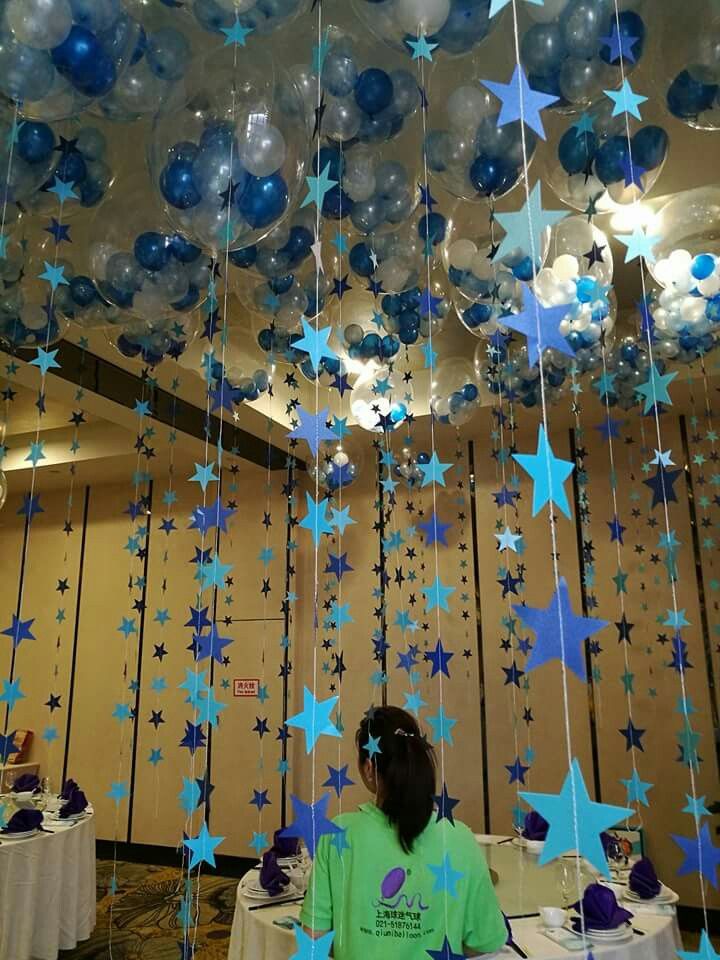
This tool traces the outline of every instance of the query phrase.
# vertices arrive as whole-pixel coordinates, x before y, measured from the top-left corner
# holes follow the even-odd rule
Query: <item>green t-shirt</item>
[[[483,852],[468,827],[457,820],[453,826],[446,818],[438,822],[434,816],[408,855],[402,850],[395,830],[381,810],[372,803],[363,804],[356,813],[342,814],[333,821],[346,832],[322,837],[318,844],[309,886],[301,912],[301,923],[309,929],[335,932],[334,953],[335,960],[373,960],[384,957],[394,960],[418,960],[428,950],[441,951],[446,936],[452,950],[461,954],[465,945],[478,953],[498,951],[507,939],[505,922],[498,905]]]

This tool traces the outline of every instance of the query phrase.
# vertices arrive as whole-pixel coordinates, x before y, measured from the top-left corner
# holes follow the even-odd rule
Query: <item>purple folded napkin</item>
[[[271,850],[263,854],[262,865],[260,872],[260,884],[273,898],[283,893],[290,881],[289,878],[279,866],[276,853]]]
[[[662,886],[657,877],[656,872],[652,863],[648,858],[641,858],[633,867],[630,873],[629,880],[629,889],[643,899],[651,899],[657,896],[660,892]]]
[[[36,791],[40,785],[40,780],[36,775],[27,773],[22,775],[15,780],[10,790],[15,793],[32,792]]]
[[[633,914],[618,905],[614,892],[609,888],[600,884],[594,883],[587,887],[582,899],[582,913],[580,917],[573,919],[573,927],[576,932],[581,932],[583,916],[586,929],[607,930],[615,929],[633,918]],[[580,913],[580,902],[573,905],[573,909]]]
[[[69,800],[73,792],[79,789],[78,783],[70,778],[64,782],[62,790],[60,794],[60,799]]]
[[[531,811],[525,816],[524,828],[521,835],[526,839],[536,841],[545,841],[549,827],[549,823],[540,814],[535,811]]]
[[[87,807],[88,803],[83,790],[75,789],[65,804],[60,809],[59,814],[60,818],[65,818],[79,814],[83,812]]]
[[[22,833],[37,829],[42,825],[43,816],[40,811],[32,809],[21,809],[12,816],[5,827],[2,831],[4,833]]]
[[[298,837],[283,837],[281,829],[274,833],[272,850],[278,857],[283,858],[292,857],[298,855],[300,842]]]

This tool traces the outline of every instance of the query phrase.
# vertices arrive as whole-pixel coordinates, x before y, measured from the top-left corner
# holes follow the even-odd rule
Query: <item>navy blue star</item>
[[[627,727],[618,731],[621,734],[626,738],[626,750],[628,751],[635,746],[644,752],[644,749],[641,740],[646,731],[645,729],[640,729],[635,727],[631,719],[629,719]]]
[[[191,627],[196,633],[200,633],[204,629],[211,626],[211,621],[207,615],[209,607],[198,609],[190,607],[190,619],[185,623],[184,627]]]
[[[520,497],[519,492],[509,490],[504,484],[500,491],[493,493],[493,497],[497,506],[502,506],[507,505],[512,507],[515,505],[514,501]]]
[[[253,799],[250,801],[250,805],[255,805],[260,812],[265,805],[272,805],[267,796],[269,791],[267,790],[259,791],[253,788]]]
[[[512,683],[519,687],[520,685],[519,681],[520,677],[524,675],[524,671],[518,669],[517,665],[514,660],[510,668],[502,667],[503,672],[505,672],[506,676],[504,685],[508,685]]]
[[[447,785],[443,783],[442,791],[440,795],[433,798],[437,808],[437,823],[446,818],[454,826],[453,811],[460,801],[450,796],[447,789]]]
[[[17,512],[17,515],[26,515],[31,522],[33,515],[44,512],[44,508],[41,507],[39,503],[40,495],[38,494],[32,496],[28,493],[24,494],[23,504]]]
[[[352,288],[347,281],[348,281],[348,276],[347,274],[342,278],[333,278],[333,287],[332,294],[337,296],[341,300],[346,292],[350,291]]]
[[[253,731],[258,733],[260,740],[265,734],[270,732],[266,718],[262,718],[256,717],[256,723],[252,729]]]
[[[509,570],[508,570],[504,578],[496,581],[497,583],[503,587],[503,591],[502,598],[504,599],[508,593],[512,593],[518,595],[516,588],[517,584],[522,583],[522,578],[513,578]]]
[[[328,562],[324,572],[333,574],[337,577],[338,581],[341,580],[344,573],[354,571],[347,561],[347,552],[339,556],[328,554]]]
[[[151,710],[151,717],[148,722],[152,724],[157,729],[160,724],[164,724],[165,722],[162,716],[162,710],[158,711]]]
[[[210,797],[215,788],[215,786],[210,782],[208,770],[202,778],[196,778],[196,783],[200,791],[200,794],[197,802],[198,806],[203,803],[209,804]]]
[[[336,374],[330,386],[333,388],[337,389],[341,397],[343,397],[345,393],[352,390],[352,386],[348,382],[348,374]]]
[[[421,204],[427,207],[428,211],[432,212],[434,206],[438,203],[432,196],[429,184],[424,185],[418,184],[420,192],[420,204]]]
[[[202,725],[193,725],[190,721],[186,721],[186,728],[184,738],[180,741],[179,746],[188,748],[193,756],[196,750],[205,746],[207,741],[202,729]]]
[[[45,228],[45,231],[51,234],[54,238],[56,246],[63,241],[72,242],[69,233],[70,225],[59,223],[55,217],[51,217],[52,222],[50,226]]]
[[[49,700],[44,704],[49,708],[51,713],[56,709],[61,707],[60,699],[60,695],[55,695],[51,693],[49,696]]]
[[[450,678],[448,667],[449,660],[454,656],[454,653],[445,651],[442,644],[442,642],[439,638],[434,651],[425,653],[425,661],[432,663],[431,679],[439,672]]]
[[[517,781],[525,785],[525,775],[529,769],[529,766],[524,766],[518,756],[512,765],[504,765],[510,776],[509,783],[510,784]]]
[[[157,658],[161,663],[163,659],[167,654],[167,651],[163,642],[160,644],[154,644],[155,649],[153,654],[153,658]]]
[[[329,777],[322,785],[324,787],[330,787],[334,789],[338,797],[340,797],[344,788],[348,786],[354,785],[354,782],[347,776],[348,764],[338,769],[328,765]]]
[[[653,497],[651,509],[664,502],[678,502],[674,484],[681,475],[683,470],[668,470],[659,465],[657,471],[654,477],[643,480],[643,484],[649,487],[653,492]]]

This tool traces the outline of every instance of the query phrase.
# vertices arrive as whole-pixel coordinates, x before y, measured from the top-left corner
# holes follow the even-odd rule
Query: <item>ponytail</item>
[[[425,829],[432,815],[436,788],[434,752],[412,715],[397,707],[372,708],[361,723],[356,739],[361,764],[371,757],[366,747],[370,736],[379,741],[381,752],[373,754],[372,761],[382,785],[379,806],[396,829],[401,847],[407,854],[412,851],[414,841]]]

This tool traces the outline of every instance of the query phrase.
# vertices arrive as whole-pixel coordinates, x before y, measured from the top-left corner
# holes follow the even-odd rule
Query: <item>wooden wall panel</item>
[[[0,511],[0,623],[3,630],[11,626],[17,610],[25,520],[24,516],[18,516],[18,511],[22,506],[24,498],[16,493],[8,496],[5,506]],[[10,637],[2,636],[0,640],[0,679],[9,678],[12,658],[13,642]],[[0,712],[0,721],[3,725],[1,732],[5,730],[5,709]]]

